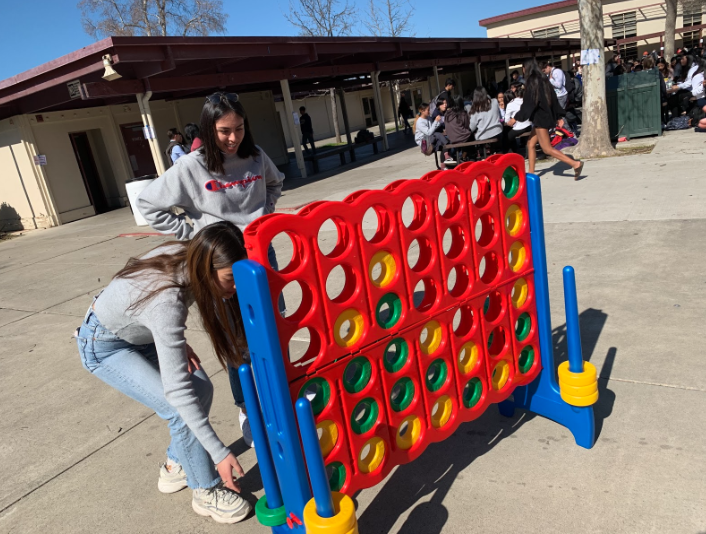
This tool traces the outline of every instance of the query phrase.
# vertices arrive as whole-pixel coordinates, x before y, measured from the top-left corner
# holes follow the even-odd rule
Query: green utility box
[[[661,106],[659,73],[657,69],[652,70],[625,74],[606,78],[606,97],[610,135],[612,140],[624,136],[629,138],[661,134]]]

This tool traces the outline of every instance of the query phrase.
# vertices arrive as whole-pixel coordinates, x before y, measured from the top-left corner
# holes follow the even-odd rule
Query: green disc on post
[[[367,385],[371,377],[372,367],[369,360],[366,358],[361,356],[353,359],[345,368],[343,376],[343,381],[344,387],[348,393],[357,393],[363,390]]]
[[[283,525],[286,523],[287,517],[286,511],[284,505],[275,509],[268,508],[266,495],[258,500],[255,507],[255,511],[257,519],[263,526],[272,527]]]

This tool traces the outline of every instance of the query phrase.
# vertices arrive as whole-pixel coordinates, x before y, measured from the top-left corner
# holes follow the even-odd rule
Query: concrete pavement
[[[706,221],[704,217],[706,138],[685,130],[660,138],[652,154],[587,161],[584,180],[576,183],[561,163],[541,166],[556,359],[565,358],[561,268],[568,263],[576,267],[584,354],[600,370],[600,397],[596,410],[599,439],[590,452],[576,446],[567,430],[545,419],[520,413],[506,420],[492,407],[477,421],[462,425],[450,439],[432,446],[414,463],[399,467],[382,483],[357,495],[360,534],[395,532],[428,534],[480,532],[575,533],[706,533],[706,445],[703,413],[706,406],[706,370],[702,364],[700,331],[704,315]],[[169,440],[166,425],[147,409],[115,392],[82,369],[71,333],[79,325],[91,298],[129,258],[166,240],[160,237],[116,237],[123,233],[149,231],[134,227],[129,210],[122,210],[48,230],[36,231],[0,244],[0,473],[0,533],[153,532],[157,533],[268,532],[253,519],[229,528],[193,514],[188,491],[163,496],[156,489],[157,468]],[[290,181],[278,209],[289,210],[313,200],[341,199],[354,190],[379,188],[399,178],[416,178],[433,168],[433,161],[413,148],[323,180]],[[203,360],[216,389],[212,420],[219,435],[238,455],[247,473],[243,483],[244,495],[253,502],[263,493],[255,456],[242,442],[226,374],[220,369],[197,322],[192,320],[187,336]],[[321,232],[322,241],[335,239],[335,230]],[[286,261],[287,247],[282,242],[277,254]],[[296,294],[286,294],[288,306],[296,306]]]

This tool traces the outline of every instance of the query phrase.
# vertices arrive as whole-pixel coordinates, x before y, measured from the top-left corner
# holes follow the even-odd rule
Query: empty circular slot
[[[425,324],[421,331],[419,336],[420,350],[426,355],[433,355],[439,348],[443,338],[443,332],[441,326],[435,319]]]
[[[320,422],[316,425],[321,451],[324,457],[330,453],[336,445],[339,433],[338,428],[335,422],[331,420],[325,420]]]
[[[463,403],[466,408],[473,408],[480,401],[482,394],[483,390],[482,383],[478,377],[474,377],[468,382],[464,388],[463,395]]]
[[[357,284],[357,278],[352,268],[346,264],[341,264],[335,266],[329,273],[326,280],[326,294],[330,300],[337,303],[341,303],[345,302],[351,298],[355,292]],[[287,302],[289,308],[289,300]]]
[[[300,255],[295,244],[299,244],[299,238],[286,232],[281,232],[272,239],[270,245],[274,250],[274,257],[273,259],[270,252],[268,255],[268,260],[273,270],[281,272],[294,270],[300,262]],[[295,261],[295,252],[297,261]],[[271,260],[275,259],[275,263]]]
[[[493,370],[492,375],[492,385],[495,390],[500,390],[507,384],[509,377],[509,366],[506,360],[502,360],[497,363]]]
[[[510,199],[514,197],[518,192],[520,183],[519,176],[516,170],[512,167],[508,167],[503,173],[502,180],[502,189],[505,196]]]
[[[468,289],[470,285],[470,275],[465,265],[459,264],[452,268],[447,279],[447,285],[449,293],[453,296],[457,298],[461,297]]]
[[[439,213],[446,218],[452,218],[457,214],[461,204],[461,197],[460,192],[457,186],[453,184],[449,184],[440,191],[438,199],[438,203]]]
[[[361,227],[364,238],[369,242],[374,243],[378,243],[383,240],[389,233],[391,229],[390,219],[388,213],[385,208],[375,206],[367,209],[361,222]]]
[[[307,297],[308,305],[304,308],[301,306],[304,295],[303,289],[299,281],[293,280],[286,285],[283,289],[280,297],[286,301],[287,305],[283,316],[286,318],[290,318],[298,312],[301,308],[306,313],[306,308],[310,308],[311,302],[311,295],[307,287]]]
[[[473,371],[477,365],[479,360],[479,351],[477,345],[470,341],[463,344],[459,352],[458,357],[459,369],[463,374],[467,374]]]
[[[489,214],[484,214],[476,221],[475,232],[475,238],[479,245],[485,247],[489,246],[494,240],[496,233],[495,219]]]
[[[507,341],[504,328],[502,327],[496,327],[491,333],[488,339],[488,351],[490,356],[494,358],[502,355],[506,347]]]
[[[447,424],[452,414],[453,408],[453,403],[448,395],[442,395],[433,405],[431,411],[431,417],[432,425],[436,428],[441,428]]]
[[[299,392],[298,398],[306,398],[311,402],[313,413],[316,415],[320,414],[328,404],[330,399],[330,387],[328,382],[322,377],[316,377],[307,381],[302,387]]]
[[[518,366],[521,373],[524,374],[531,370],[536,355],[532,346],[528,346],[521,350],[520,356],[518,360]]]
[[[472,308],[468,305],[461,305],[455,312],[452,325],[455,336],[463,337],[467,336],[471,331],[474,325],[474,314]]]
[[[410,415],[402,421],[397,432],[396,442],[398,447],[403,450],[408,450],[416,443],[419,438],[421,431],[421,423],[419,419],[416,415]]]
[[[437,287],[434,281],[429,278],[424,278],[418,282],[414,289],[413,304],[416,309],[420,311],[428,311],[433,307],[437,299]]]
[[[486,298],[484,306],[484,314],[487,321],[494,322],[502,316],[505,310],[505,303],[502,294],[497,291],[492,291]]]
[[[428,368],[426,374],[426,384],[428,389],[432,392],[437,391],[442,388],[445,383],[448,376],[448,368],[444,360],[440,359],[436,359]]]
[[[387,251],[378,251],[372,258],[369,265],[369,275],[373,285],[379,288],[383,288],[391,284],[395,277],[397,270],[396,262],[392,254]]]
[[[532,324],[530,315],[527,313],[523,313],[517,318],[515,326],[515,332],[517,340],[521,342],[525,340],[528,336],[531,330]]]
[[[471,186],[471,196],[473,204],[479,208],[485,207],[491,199],[492,193],[490,180],[486,175],[482,175],[475,178]]]
[[[345,466],[340,462],[336,461],[326,466],[326,473],[329,481],[329,485],[332,491],[340,491],[345,483],[347,474]]]
[[[527,251],[524,245],[521,241],[516,241],[511,246],[508,255],[508,263],[510,268],[513,272],[517,272],[524,268],[528,258]]]
[[[317,332],[307,327],[296,330],[288,344],[288,353],[290,362],[298,367],[305,366],[313,362],[316,357],[319,353],[321,346],[321,341]]]
[[[358,466],[360,471],[365,474],[374,472],[376,470],[380,467],[384,459],[385,453],[385,443],[381,438],[376,436],[367,441],[363,446],[358,457]]]
[[[433,252],[431,244],[427,238],[420,238],[418,239],[414,239],[409,245],[407,253],[407,261],[409,268],[416,272],[420,272],[426,269],[433,259]]]
[[[392,293],[388,293],[381,298],[376,307],[376,319],[379,326],[385,329],[392,328],[400,319],[402,311],[402,303],[398,295]]]
[[[379,409],[377,402],[372,398],[366,398],[358,403],[354,408],[352,412],[350,421],[352,430],[357,434],[361,435],[366,433],[372,429],[378,419]]]
[[[414,384],[411,379],[407,377],[403,377],[395,383],[390,394],[390,404],[394,412],[401,412],[408,408],[412,402],[414,398],[415,389]]]
[[[515,308],[521,308],[526,304],[529,293],[529,289],[527,281],[523,278],[519,278],[514,284],[511,293],[511,300]]]
[[[341,313],[335,322],[333,332],[334,339],[340,347],[350,347],[356,344],[362,336],[365,329],[365,323],[362,315],[357,309],[349,309]]]
[[[499,273],[498,260],[497,256],[494,252],[490,252],[483,256],[479,265],[479,276],[483,283],[488,284],[488,285],[493,283],[497,277]]]
[[[394,338],[387,346],[385,350],[383,361],[385,369],[390,373],[395,373],[401,370],[405,365],[408,359],[409,353],[409,349],[405,340],[401,338]]]
[[[402,221],[405,227],[411,230],[417,230],[425,224],[429,214],[429,210],[426,201],[421,195],[413,194],[404,201],[402,209]]]
[[[520,234],[524,229],[524,223],[525,219],[522,211],[519,206],[513,204],[507,210],[505,218],[505,226],[508,233],[514,237]]]
[[[465,242],[465,235],[463,230],[458,224],[450,227],[445,231],[442,243],[442,248],[445,255],[450,259],[454,259],[461,255],[464,251],[466,243]]]
[[[362,391],[368,384],[370,380],[372,372],[372,367],[370,361],[364,357],[356,357],[345,368],[343,376],[343,384],[346,391],[353,394]]]
[[[347,226],[341,220],[326,219],[319,229],[317,240],[317,244],[320,252],[326,256],[333,257],[340,255],[345,250],[348,239],[348,235]]]

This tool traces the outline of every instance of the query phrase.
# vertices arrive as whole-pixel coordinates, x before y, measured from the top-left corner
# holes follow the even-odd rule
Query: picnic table
[[[346,163],[345,153],[349,151],[351,162],[356,161],[355,149],[367,146],[372,145],[374,155],[379,153],[377,143],[382,140],[382,136],[377,136],[367,142],[347,144],[330,149],[322,150],[317,150],[303,157],[304,161],[308,161],[312,162],[313,172],[315,174],[319,172],[319,160],[337,155],[339,156],[341,165],[345,165]]]

